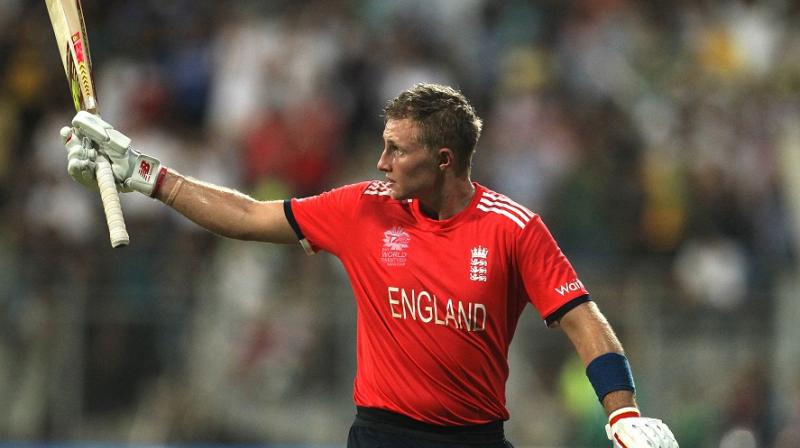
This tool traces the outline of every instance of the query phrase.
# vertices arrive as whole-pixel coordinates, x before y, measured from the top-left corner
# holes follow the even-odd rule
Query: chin
[[[390,195],[391,198],[395,200],[403,200],[407,199],[404,195],[399,192],[395,191],[396,190],[391,190]]]
[[[400,200],[404,199],[402,194],[399,190],[398,192],[397,186],[394,182],[389,185],[389,189],[390,197],[395,200]]]
[[[410,187],[401,188],[395,183],[390,184],[390,196],[392,199],[400,201],[413,199],[417,198],[420,191],[419,189],[412,186]]]

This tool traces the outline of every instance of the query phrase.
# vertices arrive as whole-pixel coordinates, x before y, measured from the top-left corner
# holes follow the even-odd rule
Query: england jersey
[[[371,181],[342,187],[319,195],[286,202],[287,217],[309,251],[328,251],[340,259],[350,279],[357,305],[357,370],[354,386],[355,405],[389,410],[426,423],[441,425],[468,425],[508,419],[504,386],[508,376],[507,352],[521,312],[530,302],[544,320],[550,320],[589,298],[586,290],[539,216],[504,196],[475,183],[475,194],[468,207],[447,220],[434,220],[422,214],[418,200],[393,200],[384,181]]]

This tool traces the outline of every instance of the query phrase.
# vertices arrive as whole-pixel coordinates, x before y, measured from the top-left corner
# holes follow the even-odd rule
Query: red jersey
[[[475,183],[476,192],[468,207],[447,220],[434,220],[421,213],[418,200],[393,200],[384,182],[374,181],[345,186],[313,197],[292,200],[286,214],[308,249],[329,251],[341,260],[349,277],[357,304],[357,370],[354,386],[355,405],[389,410],[426,423],[441,425],[468,425],[508,419],[504,386],[508,376],[507,352],[521,312],[529,301],[544,318],[575,302],[588,300],[586,289],[538,216],[508,198]]]

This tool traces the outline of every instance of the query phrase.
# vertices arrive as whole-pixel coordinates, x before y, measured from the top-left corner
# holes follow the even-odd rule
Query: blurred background
[[[540,213],[619,334],[634,368],[640,403],[646,414],[666,420],[684,448],[800,447],[800,275],[796,250],[800,241],[800,3],[792,1],[472,0],[319,1],[83,0],[102,116],[131,137],[135,147],[185,174],[267,199],[309,195],[349,182],[382,177],[375,167],[382,144],[382,106],[399,92],[419,81],[446,83],[463,90],[486,123],[472,178]],[[58,444],[226,444],[272,446],[343,446],[354,412],[350,395],[355,366],[355,312],[348,282],[337,260],[326,253],[308,258],[299,247],[235,242],[202,231],[163,205],[134,194],[122,198],[132,245],[112,251],[97,196],[70,181],[58,132],[74,114],[43,1],[0,0],[0,439],[3,446]],[[563,332],[547,329],[529,307],[511,347],[508,437],[519,447],[605,447],[604,415]]]

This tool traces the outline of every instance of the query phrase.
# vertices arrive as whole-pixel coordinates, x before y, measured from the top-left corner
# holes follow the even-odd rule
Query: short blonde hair
[[[445,146],[453,150],[456,156],[454,162],[457,174],[468,173],[471,167],[473,155],[482,130],[482,121],[476,114],[473,107],[462,93],[450,87],[436,84],[420,83],[401,93],[384,107],[384,119],[411,119],[419,125],[419,142],[432,151]]]

